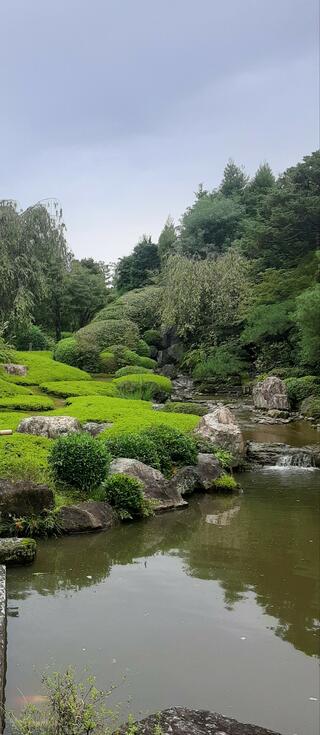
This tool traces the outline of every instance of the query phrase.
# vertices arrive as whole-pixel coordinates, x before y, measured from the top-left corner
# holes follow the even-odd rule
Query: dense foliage
[[[110,455],[102,442],[97,442],[93,437],[86,433],[74,433],[66,436],[62,436],[55,440],[48,458],[50,468],[53,476],[56,481],[83,491],[89,494],[90,490],[98,487],[105,478],[110,464]]]
[[[119,516],[122,520],[129,520],[150,515],[151,511],[150,501],[145,500],[143,493],[143,485],[138,479],[122,474],[114,474],[109,476],[103,484],[105,498],[116,511]]]

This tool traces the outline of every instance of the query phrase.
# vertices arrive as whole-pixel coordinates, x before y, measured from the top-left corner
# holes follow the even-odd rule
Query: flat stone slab
[[[23,538],[0,538],[0,564],[27,564],[33,562],[36,554],[37,545],[35,539]]]
[[[152,715],[137,723],[136,735],[153,735],[158,732],[162,735],[281,735],[256,725],[245,724],[241,723],[233,719],[228,718],[220,714],[202,710],[191,710],[184,708],[177,707],[168,709],[156,715]],[[124,735],[128,732],[126,724],[119,731],[120,735]]]

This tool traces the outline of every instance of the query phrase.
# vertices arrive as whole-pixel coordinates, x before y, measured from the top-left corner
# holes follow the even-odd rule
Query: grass
[[[25,412],[11,411],[8,410],[4,411],[0,411],[0,430],[6,429],[10,429],[15,430],[22,419],[23,419],[30,415],[30,412]],[[0,439],[1,441],[1,436]]]
[[[31,394],[31,390],[22,386],[17,385],[13,383],[8,380],[9,376],[7,373],[3,372],[4,376],[8,376],[4,379],[0,378],[0,396],[1,398],[9,396],[22,395],[26,395]]]
[[[8,397],[0,398],[0,408],[10,408],[13,410],[49,411],[55,407],[52,399],[48,397],[42,396],[31,395],[23,396],[12,396]]]
[[[52,440],[41,437],[24,434],[15,434],[11,436],[0,436],[0,478],[19,480],[30,480],[41,483],[47,481],[47,456]]]
[[[14,352],[14,360],[20,364],[26,365],[28,369],[26,376],[11,375],[7,375],[0,366],[0,377],[5,378],[12,383],[24,385],[39,385],[49,381],[90,380],[89,374],[77,368],[72,367],[63,363],[57,362],[52,359],[51,352],[43,351],[28,352],[30,351],[22,352]]]
[[[88,380],[75,381],[69,380],[71,381],[55,381],[43,383],[40,386],[41,390],[62,398],[73,397],[88,395],[103,395],[112,396],[116,394],[116,387],[110,382]]]

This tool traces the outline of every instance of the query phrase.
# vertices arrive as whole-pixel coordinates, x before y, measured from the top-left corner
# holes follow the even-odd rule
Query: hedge
[[[136,324],[129,320],[122,319],[118,320],[101,320],[94,321],[84,327],[77,332],[76,336],[79,346],[80,351],[87,349],[88,345],[94,346],[100,352],[106,349],[111,345],[120,344],[124,345],[130,348],[135,348],[139,341],[139,330]]]
[[[0,408],[8,408],[20,410],[37,411],[39,410],[44,411],[54,409],[54,403],[52,399],[48,397],[35,395],[29,395],[25,396],[12,396],[0,398]]]
[[[160,401],[164,400],[170,395],[172,388],[172,384],[170,379],[160,375],[150,374],[133,374],[114,379],[114,382],[120,394],[124,396],[135,396],[143,400],[152,400],[152,399]]]

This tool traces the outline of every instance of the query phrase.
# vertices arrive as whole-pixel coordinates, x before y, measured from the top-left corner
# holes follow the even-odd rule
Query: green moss
[[[134,374],[141,374],[152,373],[152,370],[143,367],[138,365],[128,365],[116,371],[115,376],[116,378]]]
[[[51,398],[33,395],[28,395],[26,396],[13,396],[2,398],[0,398],[0,408],[10,408],[20,410],[43,411],[47,411],[54,408],[54,403]]]
[[[23,412],[4,410],[6,411],[0,411],[0,430],[7,429],[15,430],[22,419],[26,418],[30,414]],[[0,437],[1,442],[2,437]]]
[[[208,413],[208,408],[202,404],[190,402],[189,403],[177,402],[167,402],[162,410],[165,412],[169,412],[190,414],[202,416]]]
[[[51,353],[43,351],[33,352],[16,352],[14,356],[16,362],[27,366],[27,376],[9,375],[5,378],[12,383],[27,385],[39,385],[44,382],[62,380],[89,380],[90,376],[85,372],[79,369],[53,360]],[[0,377],[4,378],[4,370],[0,366]]]
[[[225,473],[219,477],[215,480],[214,484],[216,488],[223,490],[227,490],[229,491],[236,490],[238,486],[236,481],[232,475]]]
[[[320,419],[320,396],[310,396],[303,401],[300,408],[301,412],[304,416],[316,419]]]
[[[41,437],[24,434],[15,434],[11,436],[4,436],[0,437],[0,477],[10,479],[30,480],[41,483],[47,481],[47,459],[48,453],[52,440]]]
[[[17,385],[9,381],[10,380],[0,378],[0,398],[20,395],[31,395],[31,390],[22,386]],[[6,373],[3,374],[7,375]]]
[[[116,388],[111,382],[97,381],[93,380],[87,381],[55,381],[41,384],[41,389],[48,393],[65,398],[86,395],[107,395],[112,396],[116,394]]]

